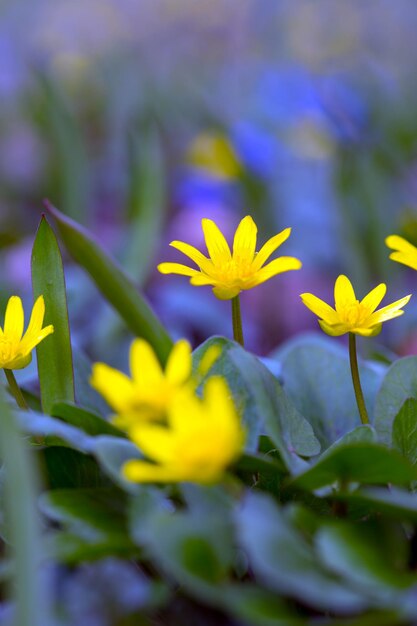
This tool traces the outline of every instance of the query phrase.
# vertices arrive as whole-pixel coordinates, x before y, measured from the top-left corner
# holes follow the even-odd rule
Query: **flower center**
[[[369,315],[369,310],[365,307],[362,306],[360,302],[357,299],[356,302],[352,304],[345,307],[341,313],[341,317],[343,321],[353,327],[360,326],[363,324]]]
[[[251,267],[252,263],[242,259],[234,259],[234,258],[229,261],[217,269],[217,279],[222,282],[227,283],[233,283],[239,281],[244,281],[252,277],[253,271]]]

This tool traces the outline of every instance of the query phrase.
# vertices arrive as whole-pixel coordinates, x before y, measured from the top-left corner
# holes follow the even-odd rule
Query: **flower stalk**
[[[362,389],[360,380],[357,356],[356,341],[356,337],[354,333],[350,332],[349,335],[349,352],[351,372],[354,390],[357,404],[362,424],[369,424],[369,419]]]
[[[9,386],[9,389],[15,400],[19,408],[27,411],[29,408],[14,375],[13,371],[9,369],[3,369]]]
[[[232,314],[233,334],[234,340],[240,344],[240,345],[244,346],[244,342],[242,324],[240,304],[240,299],[238,295],[231,299],[232,305]]]

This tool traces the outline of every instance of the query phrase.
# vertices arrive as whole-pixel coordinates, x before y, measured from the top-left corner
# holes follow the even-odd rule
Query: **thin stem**
[[[349,348],[350,364],[353,384],[358,408],[362,424],[369,424],[369,419],[366,407],[362,389],[360,381],[357,357],[356,342],[356,337],[354,333],[349,333]]]
[[[8,369],[4,369],[5,374],[9,387],[11,393],[15,399],[17,404],[21,409],[26,410],[30,410],[26,402],[21,390],[18,385],[16,379],[12,370]]]
[[[244,346],[244,343],[242,325],[239,294],[232,299],[232,312],[233,334],[234,340],[243,346]]]

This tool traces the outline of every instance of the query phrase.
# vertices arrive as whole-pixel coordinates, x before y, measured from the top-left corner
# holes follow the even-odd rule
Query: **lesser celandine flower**
[[[136,482],[172,482],[187,481],[201,483],[212,483],[220,479],[225,470],[242,452],[244,443],[244,431],[226,383],[221,377],[211,377],[205,385],[202,398],[198,397],[189,389],[177,394],[168,407],[168,418],[166,426],[154,423],[133,427],[128,430],[129,437],[149,460],[130,460],[123,467],[123,474],[128,480]]]
[[[233,306],[234,337],[243,344],[238,296],[241,291],[250,289],[283,272],[300,269],[302,264],[297,258],[288,256],[276,258],[265,265],[273,252],[289,238],[292,229],[288,228],[271,238],[256,253],[257,228],[251,216],[246,216],[241,221],[235,233],[232,251],[224,236],[214,221],[207,219],[202,219],[202,227],[209,256],[207,257],[190,244],[179,241],[173,241],[170,245],[189,257],[198,267],[197,269],[178,263],[162,263],[158,265],[159,271],[164,274],[172,273],[188,276],[192,285],[196,286],[209,285],[213,287],[213,292],[216,297],[223,300],[231,299]]]
[[[33,349],[46,337],[54,331],[53,325],[43,326],[45,311],[44,296],[38,297],[33,307],[29,323],[26,331],[24,334],[24,312],[21,298],[13,295],[9,300],[6,309],[3,329],[0,328],[0,368],[4,369],[11,390],[20,406],[26,409],[26,405],[11,370],[25,368],[31,362]]]
[[[180,340],[174,346],[169,356],[165,369],[163,370],[152,347],[144,339],[137,339],[132,342],[130,353],[130,364],[131,378],[125,374],[103,363],[94,363],[90,383],[106,400],[116,414],[114,423],[122,428],[126,428],[138,420],[142,422],[152,420],[164,420],[166,410],[174,395],[190,381],[192,367],[191,346],[186,340]]]
[[[417,270],[417,248],[403,238],[397,235],[391,235],[386,238],[385,242],[388,247],[395,251],[391,253],[389,258],[410,267],[415,270]]]
[[[349,333],[350,360],[354,387],[360,415],[363,423],[369,423],[359,377],[356,350],[355,335],[370,336],[375,336],[381,331],[382,323],[399,316],[405,312],[401,309],[409,302],[411,294],[376,311],[386,292],[386,284],[381,284],[376,287],[360,301],[356,297],[352,284],[346,276],[340,275],[336,281],[334,290],[335,308],[333,308],[321,299],[310,293],[301,294],[302,301],[308,308],[320,318],[319,323],[323,331],[332,336],[338,336]]]

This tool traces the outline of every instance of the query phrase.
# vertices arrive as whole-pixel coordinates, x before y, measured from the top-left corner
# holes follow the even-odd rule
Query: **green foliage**
[[[76,223],[62,214],[48,203],[47,208],[56,221],[62,240],[72,256],[89,274],[104,296],[119,313],[131,331],[137,336],[143,337],[152,345],[160,360],[164,362],[170,350],[172,343],[165,329],[155,315],[147,302],[124,272],[111,258],[93,239],[89,233]]]
[[[33,247],[32,256],[32,278],[33,292],[35,299],[42,294],[45,301],[45,320],[44,325],[53,324],[54,331],[47,341],[42,342],[36,347],[37,355],[42,407],[45,413],[50,414],[53,404],[59,401],[74,401],[74,384],[72,354],[68,316],[64,273],[61,255],[55,235],[46,219],[42,217]]]

